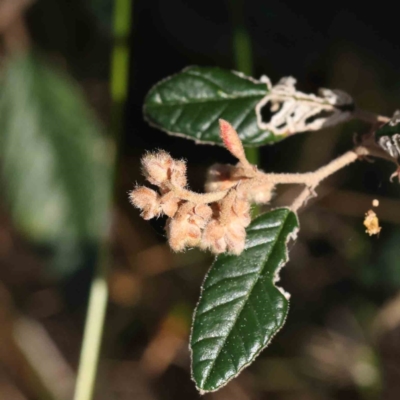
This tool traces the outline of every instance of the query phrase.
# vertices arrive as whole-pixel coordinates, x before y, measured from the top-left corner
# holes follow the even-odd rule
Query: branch
[[[353,114],[353,118],[358,119],[371,124],[377,124],[377,123],[381,124],[386,123],[390,121],[390,118],[385,116],[378,115],[366,110],[356,108],[356,109]]]

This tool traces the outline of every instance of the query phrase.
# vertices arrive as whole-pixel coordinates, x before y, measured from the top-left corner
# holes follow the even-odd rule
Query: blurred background
[[[144,97],[153,84],[191,64],[252,70],[254,78],[266,73],[274,83],[287,74],[298,78],[298,89],[311,93],[321,86],[348,91],[360,107],[389,117],[400,104],[400,47],[398,37],[398,17],[388,1],[360,5],[350,1],[320,2],[242,1],[123,0],[131,5],[129,24],[120,30],[113,17],[114,0],[0,0],[0,400],[70,400],[75,382],[90,282],[101,251],[110,249],[108,280],[110,293],[95,398],[99,400],[163,400],[200,398],[191,380],[188,345],[191,316],[199,295],[201,282],[213,259],[209,254],[194,250],[174,255],[166,244],[162,220],[145,222],[128,202],[127,192],[143,180],[140,174],[140,157],[147,149],[164,148],[174,157],[188,159],[190,187],[202,191],[206,169],[215,162],[234,162],[224,149],[169,136],[148,126],[141,115]],[[220,391],[204,396],[211,400],[268,399],[291,400],[365,399],[400,399],[400,185],[388,181],[395,166],[379,161],[357,163],[328,179],[318,190],[319,196],[300,213],[301,232],[296,243],[290,246],[290,261],[282,273],[281,285],[291,294],[291,309],[285,326],[251,366]],[[261,148],[261,169],[277,172],[315,170],[353,145],[353,134],[368,132],[366,124],[355,121],[329,129],[294,136],[277,144]],[[374,198],[381,202],[377,212],[383,228],[379,237],[369,237],[361,223]],[[272,205],[286,205],[293,192],[287,188],[278,191]],[[240,64],[245,51],[247,64]],[[123,69],[128,56],[129,70]],[[115,198],[110,208],[111,191]]]

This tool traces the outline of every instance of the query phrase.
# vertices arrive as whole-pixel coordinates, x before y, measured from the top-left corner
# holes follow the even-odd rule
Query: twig
[[[296,183],[300,184],[303,183],[307,186],[294,201],[290,207],[293,211],[297,211],[303,204],[305,204],[310,197],[314,196],[314,189],[325,179],[336,172],[360,158],[362,156],[371,155],[370,151],[366,147],[360,146],[353,150],[347,152],[341,156],[340,156],[325,166],[322,167],[314,172],[302,174],[265,174],[265,178],[268,180],[272,177],[275,183],[279,184],[282,183]]]
[[[353,114],[353,118],[358,119],[364,121],[368,123],[375,124],[379,123],[381,124],[389,122],[390,118],[385,116],[378,115],[368,111],[360,109],[357,108],[354,112]]]
[[[352,150],[345,153],[326,165],[313,172],[301,173],[277,173],[266,173],[258,170],[253,177],[244,177],[229,188],[225,190],[205,193],[196,193],[186,189],[174,186],[171,182],[165,184],[179,199],[191,202],[195,204],[206,204],[226,199],[233,188],[239,189],[241,185],[245,184],[247,188],[258,187],[265,183],[269,183],[274,185],[283,184],[301,184],[307,186],[290,207],[294,210],[298,209],[307,201],[309,197],[314,195],[314,189],[325,179],[336,172],[360,158],[369,155],[386,158],[385,155],[373,148],[363,146],[359,146]]]
[[[295,212],[297,212],[299,208],[301,208],[307,202],[309,198],[313,196],[313,192],[310,188],[306,187],[301,192],[298,197],[296,197],[292,204],[290,208]]]

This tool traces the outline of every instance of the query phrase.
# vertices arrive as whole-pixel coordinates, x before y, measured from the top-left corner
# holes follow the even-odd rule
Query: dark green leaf
[[[37,58],[30,56],[14,59],[8,64],[3,76],[0,97],[0,154],[2,182],[14,222],[28,237],[37,241],[56,241],[66,243],[83,240],[96,242],[105,231],[110,185],[110,160],[105,137],[79,90],[72,81],[62,74],[54,71],[48,66]]]
[[[150,91],[145,100],[144,115],[151,124],[171,134],[183,136],[198,142],[222,143],[219,134],[218,119],[222,118],[230,122],[237,131],[245,146],[257,146],[282,139],[276,137],[271,133],[258,127],[255,108],[262,98],[268,94],[267,85],[256,81],[234,72],[218,68],[204,67],[189,67],[181,72],[158,83]]]
[[[288,295],[281,289],[275,286],[280,268],[287,262],[287,241],[296,235],[298,228],[297,216],[288,209],[283,208],[271,211],[256,218],[247,229],[246,248],[240,256],[222,255],[217,257],[204,282],[200,299],[195,313],[191,339],[193,377],[199,390],[204,392],[217,390],[235,376],[253,360],[283,326],[288,310]]]

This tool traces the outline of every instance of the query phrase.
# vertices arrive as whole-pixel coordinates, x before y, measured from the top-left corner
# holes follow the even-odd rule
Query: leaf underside
[[[214,67],[195,67],[185,68],[183,71],[160,82],[151,89],[145,99],[144,114],[149,123],[166,132],[188,138],[198,142],[222,144],[219,133],[218,119],[222,118],[230,122],[237,131],[245,146],[257,146],[274,142],[283,138],[274,136],[271,132],[263,130],[258,127],[255,107],[268,93],[267,85],[234,72]]]
[[[255,358],[284,324],[288,311],[289,302],[285,293],[275,286],[279,270],[287,261],[287,241],[297,233],[298,223],[296,215],[288,209],[282,208],[271,211],[256,218],[247,229],[246,248],[240,256],[226,255],[218,256],[205,279],[200,299],[195,312],[191,338],[192,362],[192,375],[198,389],[202,392],[215,391],[233,378]]]

